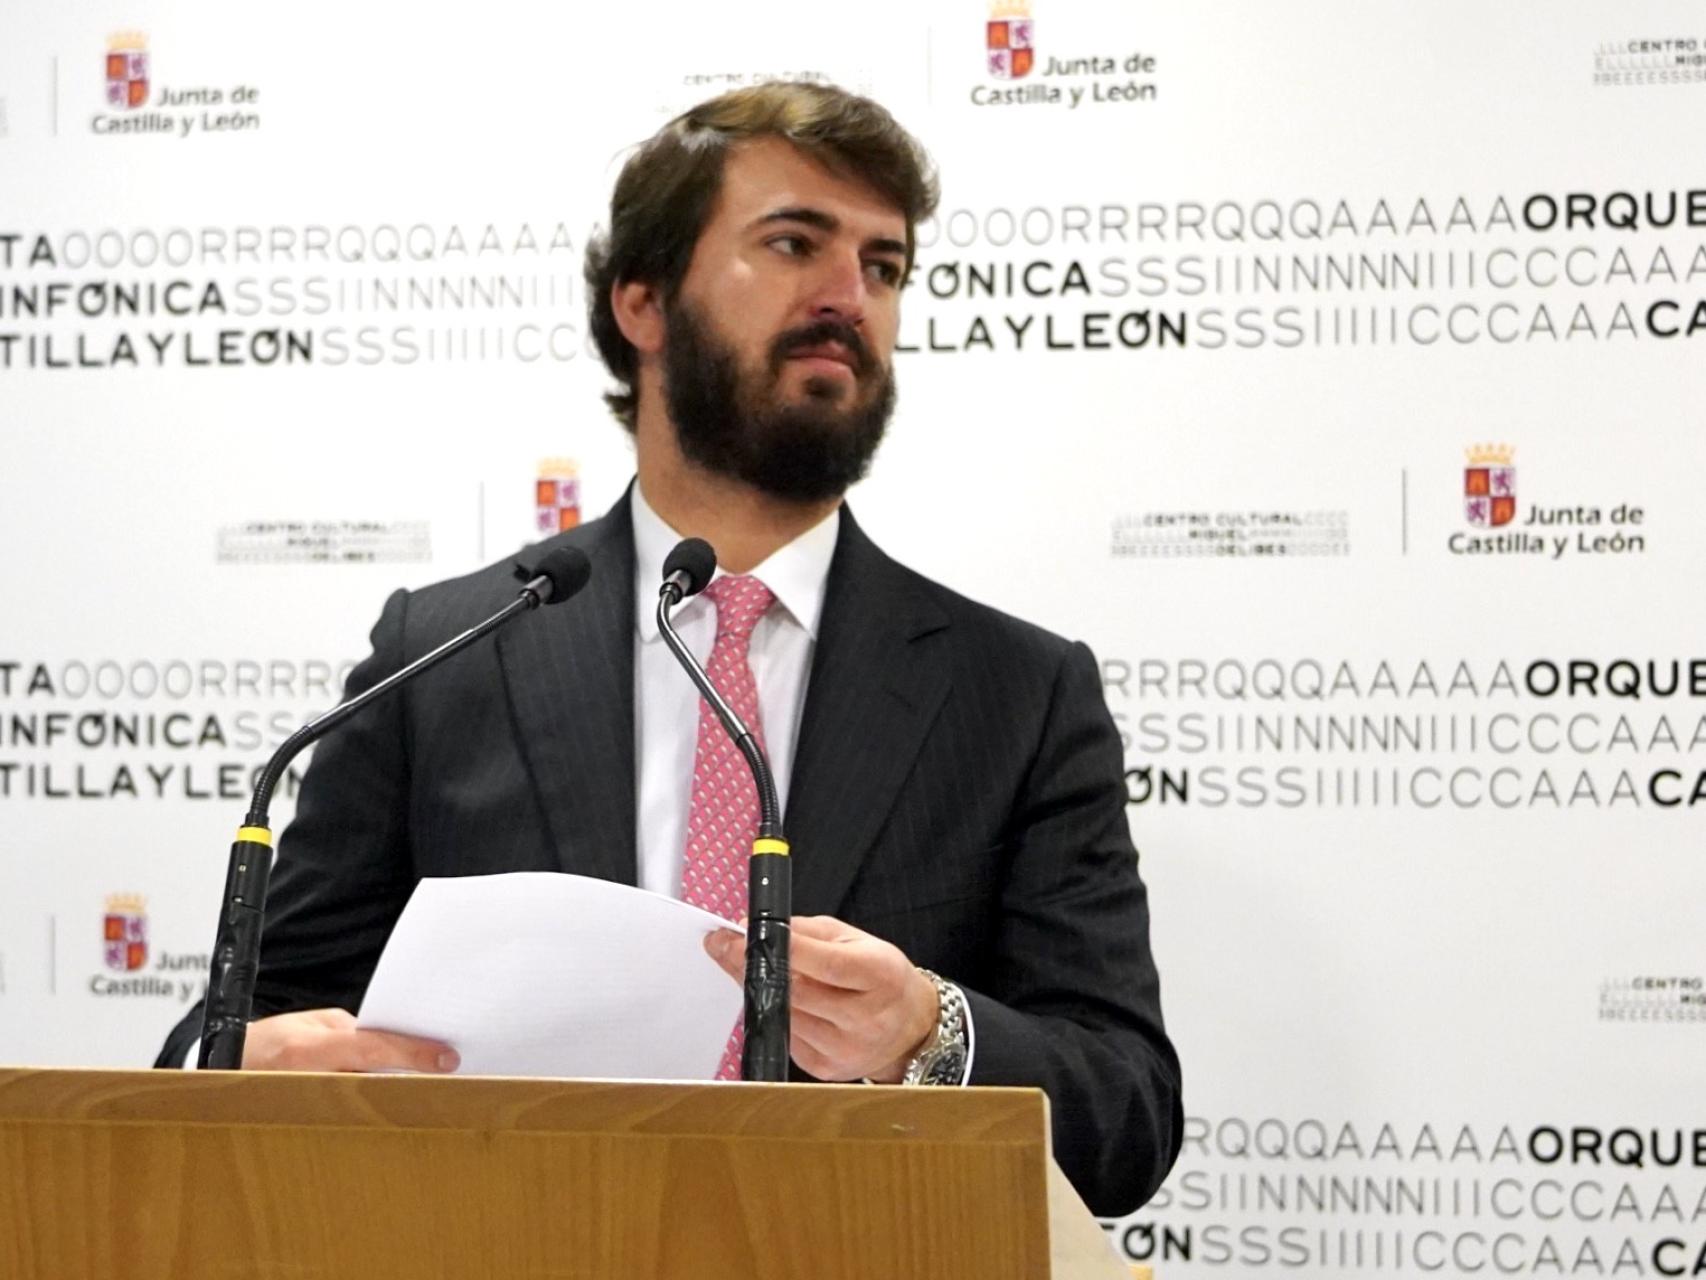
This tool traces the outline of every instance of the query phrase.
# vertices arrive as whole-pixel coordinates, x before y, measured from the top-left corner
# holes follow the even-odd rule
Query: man
[[[788,84],[731,92],[672,121],[628,162],[614,190],[609,236],[588,251],[593,333],[620,388],[606,399],[635,439],[638,481],[607,516],[562,536],[591,557],[592,583],[573,603],[529,617],[357,719],[319,746],[277,863],[247,1068],[455,1070],[451,1046],[354,1028],[352,1016],[391,928],[420,876],[559,869],[641,884],[740,915],[745,881],[716,871],[748,849],[757,811],[744,781],[732,801],[704,781],[729,761],[729,744],[661,643],[651,616],[664,557],[680,536],[703,536],[720,554],[720,579],[678,612],[684,637],[769,743],[794,847],[793,1063],[819,1080],[1038,1085],[1051,1095],[1056,1158],[1095,1211],[1124,1213],[1154,1192],[1177,1153],[1181,1126],[1178,1063],[1162,1027],[1144,894],[1127,828],[1119,746],[1089,651],[957,596],[890,561],[858,529],[841,496],[865,472],[895,401],[891,362],[916,223],[933,211],[936,189],[918,145],[876,104],[823,86]],[[509,564],[390,599],[373,633],[374,652],[349,681],[354,694],[498,607],[515,593]],[[722,930],[706,946],[737,980],[744,965],[740,935]],[[188,1018],[161,1058],[176,1063],[197,1028]]]

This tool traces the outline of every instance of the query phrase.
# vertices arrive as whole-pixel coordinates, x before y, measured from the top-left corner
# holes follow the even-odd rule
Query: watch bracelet
[[[918,971],[932,981],[937,991],[939,1008],[937,1021],[931,1035],[903,1072],[902,1083],[912,1085],[961,1084],[968,1045],[966,1004],[963,993],[955,984],[949,983],[933,971],[920,967]],[[949,1080],[933,1078],[935,1066],[944,1059],[956,1061],[959,1067],[954,1079]]]

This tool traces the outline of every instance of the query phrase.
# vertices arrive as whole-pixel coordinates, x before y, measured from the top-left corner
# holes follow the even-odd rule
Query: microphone
[[[232,846],[223,900],[225,904],[213,950],[198,1061],[199,1068],[240,1070],[258,970],[262,926],[272,860],[272,835],[267,820],[272,794],[286,767],[301,751],[369,705],[524,612],[568,600],[585,586],[591,574],[590,562],[581,550],[568,545],[548,552],[532,569],[517,565],[517,577],[524,582],[516,599],[490,618],[465,631],[346,702],[335,707],[298,729],[277,749],[257,779],[247,815]]]
[[[661,591],[671,595],[670,603],[672,607],[683,599],[696,595],[708,585],[713,576],[717,565],[715,552],[704,539],[689,538],[680,542],[667,556],[664,565],[664,582]]]
[[[760,820],[749,863],[749,893],[744,1004],[743,1080],[781,1082],[788,1078],[790,1028],[789,967],[791,900],[790,848],[783,832],[774,778],[767,759],[748,727],[727,703],[669,623],[669,611],[683,599],[704,590],[716,570],[715,551],[702,539],[688,538],[677,545],[666,559],[657,612],[658,627],[667,645],[744,756],[753,775],[760,803]]]

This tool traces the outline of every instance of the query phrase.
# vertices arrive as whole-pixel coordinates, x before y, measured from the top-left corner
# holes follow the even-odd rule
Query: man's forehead
[[[758,223],[783,210],[810,209],[825,213],[864,236],[904,239],[906,230],[905,214],[892,200],[853,175],[835,172],[815,157],[782,138],[768,137],[744,140],[731,147],[725,164],[716,215],[726,216],[741,227]]]

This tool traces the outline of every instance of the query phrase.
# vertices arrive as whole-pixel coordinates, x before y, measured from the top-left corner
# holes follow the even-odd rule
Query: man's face
[[[838,495],[863,475],[882,435],[895,399],[891,364],[905,256],[906,224],[902,213],[861,183],[834,175],[783,140],[771,138],[740,144],[728,154],[720,193],[677,294],[665,311],[664,383],[668,406],[685,457],[783,499],[812,502]]]

